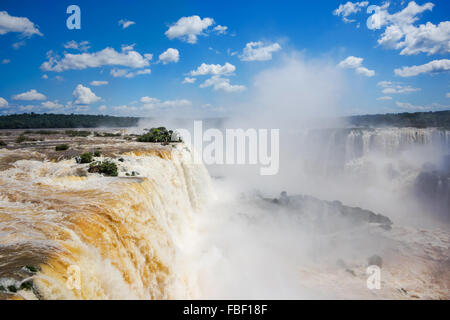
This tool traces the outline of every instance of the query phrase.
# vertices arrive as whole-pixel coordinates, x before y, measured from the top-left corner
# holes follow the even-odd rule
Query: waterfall
[[[186,251],[196,214],[200,215],[210,193],[210,178],[204,166],[193,162],[192,156],[188,149],[180,146],[157,149],[148,149],[120,154],[121,162],[115,160],[120,170],[119,177],[106,177],[96,174],[80,174],[80,166],[74,160],[50,161],[22,160],[15,162],[13,167],[0,172],[0,182],[3,186],[0,198],[0,240],[2,244],[0,251],[0,285],[19,281],[24,266],[35,265],[40,271],[32,276],[36,297],[49,299],[159,299],[196,297],[196,288],[188,273],[189,268],[184,267],[189,261]],[[127,177],[125,171],[136,171],[136,177]],[[23,290],[23,295],[31,295]]]

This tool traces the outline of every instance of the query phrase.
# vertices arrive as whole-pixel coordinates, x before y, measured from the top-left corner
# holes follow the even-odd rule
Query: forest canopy
[[[47,114],[26,113],[22,114],[17,114],[0,116],[0,129],[28,129],[51,128],[85,128],[108,127],[128,127],[137,126],[139,118],[133,117],[119,117],[103,115],[91,115],[69,114]]]

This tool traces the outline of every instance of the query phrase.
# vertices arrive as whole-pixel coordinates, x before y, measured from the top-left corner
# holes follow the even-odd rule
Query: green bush
[[[82,154],[81,154],[79,163],[91,163],[93,160],[93,154],[89,152],[87,152]]]
[[[107,159],[102,162],[98,161],[90,164],[88,172],[93,173],[100,173],[109,176],[117,176],[118,174],[118,169],[116,164]]]
[[[65,144],[63,144],[55,146],[55,151],[64,151],[69,149],[69,145]]]
[[[72,137],[86,137],[90,135],[91,133],[90,131],[72,130],[67,130],[66,129],[65,134]]]
[[[146,133],[138,137],[137,140],[139,142],[159,142],[163,143],[176,142],[182,142],[181,138],[179,138],[175,141],[172,141],[173,130],[168,130],[164,127],[160,127],[158,128],[152,128]]]
[[[99,150],[95,150],[97,151],[94,151],[94,156],[96,157],[100,157],[101,156],[101,152]]]
[[[30,138],[22,134],[16,139],[16,143],[21,143],[27,141],[36,141],[36,139]]]

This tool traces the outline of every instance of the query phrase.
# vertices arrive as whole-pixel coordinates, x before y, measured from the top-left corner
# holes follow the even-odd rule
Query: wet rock
[[[335,214],[340,215],[348,220],[358,224],[365,223],[371,223],[379,225],[382,229],[391,230],[392,221],[386,216],[367,210],[357,207],[351,207],[344,205],[339,201],[325,201],[310,196],[300,195],[288,196],[284,190],[279,198],[271,199],[263,199],[300,213],[313,212],[328,214]]]

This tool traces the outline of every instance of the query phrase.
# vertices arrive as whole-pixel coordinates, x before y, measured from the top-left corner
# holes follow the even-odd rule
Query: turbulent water
[[[449,131],[434,129],[387,129],[347,129],[308,131],[300,140],[301,157],[298,168],[314,176],[315,187],[309,180],[297,181],[312,195],[359,206],[389,216],[394,223],[392,228],[379,227],[378,223],[354,221],[316,200],[289,206],[258,192],[242,192],[239,181],[223,179],[212,181],[204,165],[194,164],[191,151],[184,145],[144,148],[128,142],[130,151],[117,154],[113,161],[120,167],[118,178],[86,173],[87,165],[81,165],[72,160],[48,161],[44,155],[32,151],[1,150],[0,192],[0,286],[4,288],[3,298],[50,299],[172,299],[195,298],[386,298],[413,299],[417,298],[448,299],[450,295],[450,236],[447,211],[450,195],[448,184],[450,137]],[[432,216],[438,221],[429,228],[404,224],[400,217],[410,213],[404,199],[417,199],[424,195],[423,207],[411,203],[421,217]],[[368,258],[377,254],[383,258],[382,290],[369,291],[366,286]],[[423,185],[440,189],[437,200],[430,197],[423,189]],[[371,191],[368,198],[358,181]],[[22,286],[32,280],[32,289]],[[125,174],[132,171],[139,173],[132,177]],[[262,190],[264,186],[258,185],[252,189]],[[384,192],[396,194],[386,198]],[[328,184],[330,176],[335,185]],[[349,178],[353,184],[347,188]]]
[[[5,287],[14,281],[14,272],[23,266],[39,264],[41,271],[34,276],[34,284],[41,298],[52,299],[153,299],[182,298],[195,296],[195,286],[191,284],[190,277],[183,265],[187,263],[183,248],[188,244],[192,216],[200,213],[209,192],[209,177],[204,167],[192,163],[190,153],[184,149],[173,150],[133,152],[121,155],[124,159],[123,165],[139,172],[139,178],[126,177],[122,171],[117,179],[93,174],[85,177],[78,176],[77,171],[80,167],[73,159],[58,162],[23,160],[15,162],[13,167],[0,173],[0,182],[2,186],[0,202],[0,278]],[[4,151],[3,156],[9,155]]]

